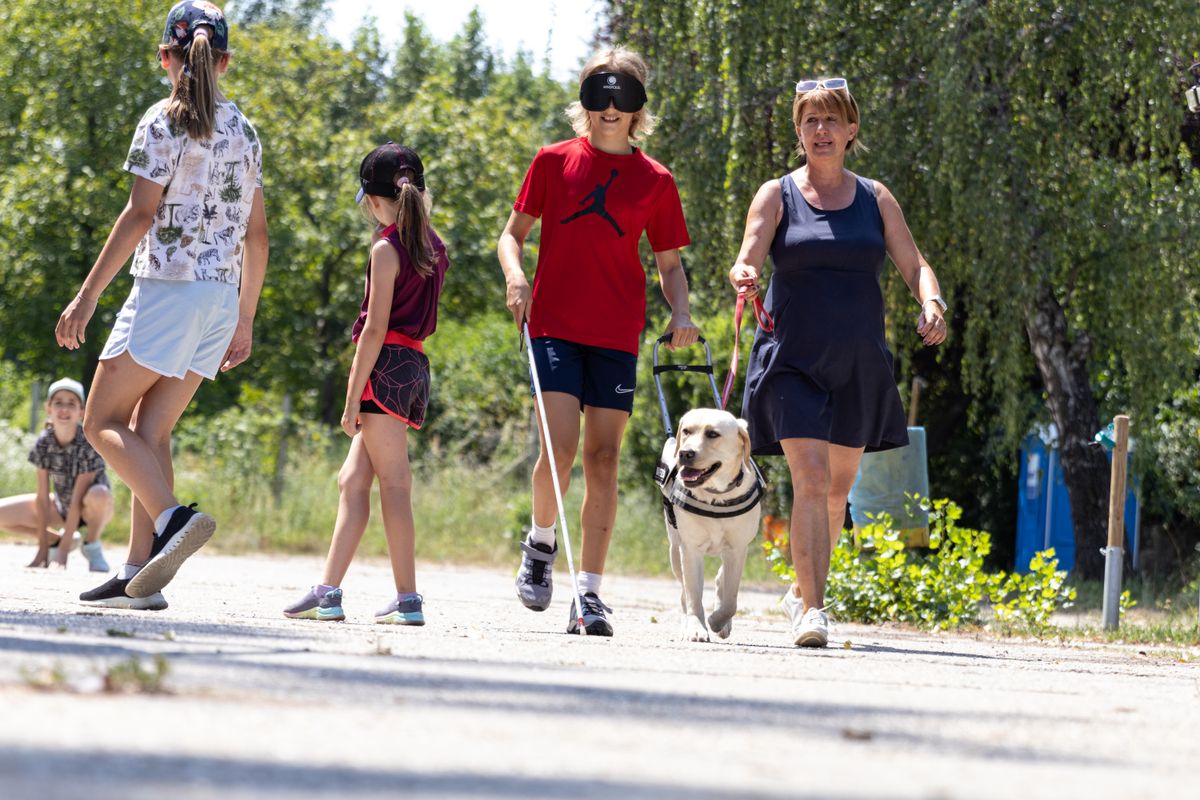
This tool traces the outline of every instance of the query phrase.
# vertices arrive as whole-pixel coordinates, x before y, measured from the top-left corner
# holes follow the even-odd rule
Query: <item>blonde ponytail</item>
[[[186,129],[191,138],[206,140],[212,137],[215,126],[218,62],[226,53],[212,47],[208,35],[198,30],[187,51],[175,44],[164,48],[184,61],[184,68],[170,96],[166,110],[168,118],[177,125]]]
[[[429,226],[429,214],[426,206],[424,193],[409,180],[404,180],[401,184],[397,204],[396,228],[399,239],[415,269],[424,279],[433,274],[437,260],[428,234]]]

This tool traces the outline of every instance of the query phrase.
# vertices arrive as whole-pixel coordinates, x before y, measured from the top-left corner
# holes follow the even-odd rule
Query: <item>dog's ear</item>
[[[737,420],[739,440],[742,448],[742,460],[747,468],[752,468],[751,453],[752,448],[746,420],[738,418]]]

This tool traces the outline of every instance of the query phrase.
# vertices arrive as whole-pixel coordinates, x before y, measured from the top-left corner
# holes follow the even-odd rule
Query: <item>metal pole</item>
[[[290,392],[285,392],[282,401],[282,414],[279,429],[279,440],[272,489],[273,500],[277,505],[281,502],[285,486],[287,464],[288,458],[288,440],[290,432],[290,418],[292,410],[292,400]]]
[[[1047,459],[1046,496],[1046,503],[1043,550],[1050,549],[1052,536],[1053,504],[1055,483],[1055,457],[1056,451],[1050,445],[1046,445],[1048,453]]]
[[[1108,533],[1107,547],[1103,551],[1105,555],[1105,570],[1102,617],[1105,629],[1114,630],[1119,626],[1119,604],[1121,593],[1123,558],[1124,516],[1129,426],[1129,416],[1119,415],[1114,418],[1115,445],[1112,454],[1109,502]]]
[[[31,387],[30,424],[30,432],[35,433],[39,432],[41,428],[42,414],[42,399],[41,395],[42,389],[42,384],[40,379],[33,379]]]

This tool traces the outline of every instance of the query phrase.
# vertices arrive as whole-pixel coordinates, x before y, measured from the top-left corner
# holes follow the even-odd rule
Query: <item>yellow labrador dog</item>
[[[746,422],[718,409],[693,409],[680,419],[677,440],[668,439],[657,474],[664,497],[664,508],[672,571],[681,584],[682,638],[693,641],[709,641],[709,630],[724,639],[729,636],[737,606],[737,595],[749,545],[759,530],[763,481],[750,457],[750,442]],[[705,621],[703,600],[705,555],[720,556],[721,564],[716,580],[716,607]]]

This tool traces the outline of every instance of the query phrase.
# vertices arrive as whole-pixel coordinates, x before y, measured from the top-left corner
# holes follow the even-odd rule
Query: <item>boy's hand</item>
[[[521,280],[509,281],[506,287],[506,305],[513,317],[514,321],[518,328],[528,321],[531,298],[531,290],[526,279],[522,276]]]
[[[39,547],[34,558],[27,566],[27,568],[44,568],[48,567],[48,552],[46,549]]]
[[[698,327],[693,322],[688,314],[673,314],[667,327],[666,334],[671,335],[671,340],[667,345],[668,349],[673,351],[679,348],[686,347],[698,341],[700,334]]]

